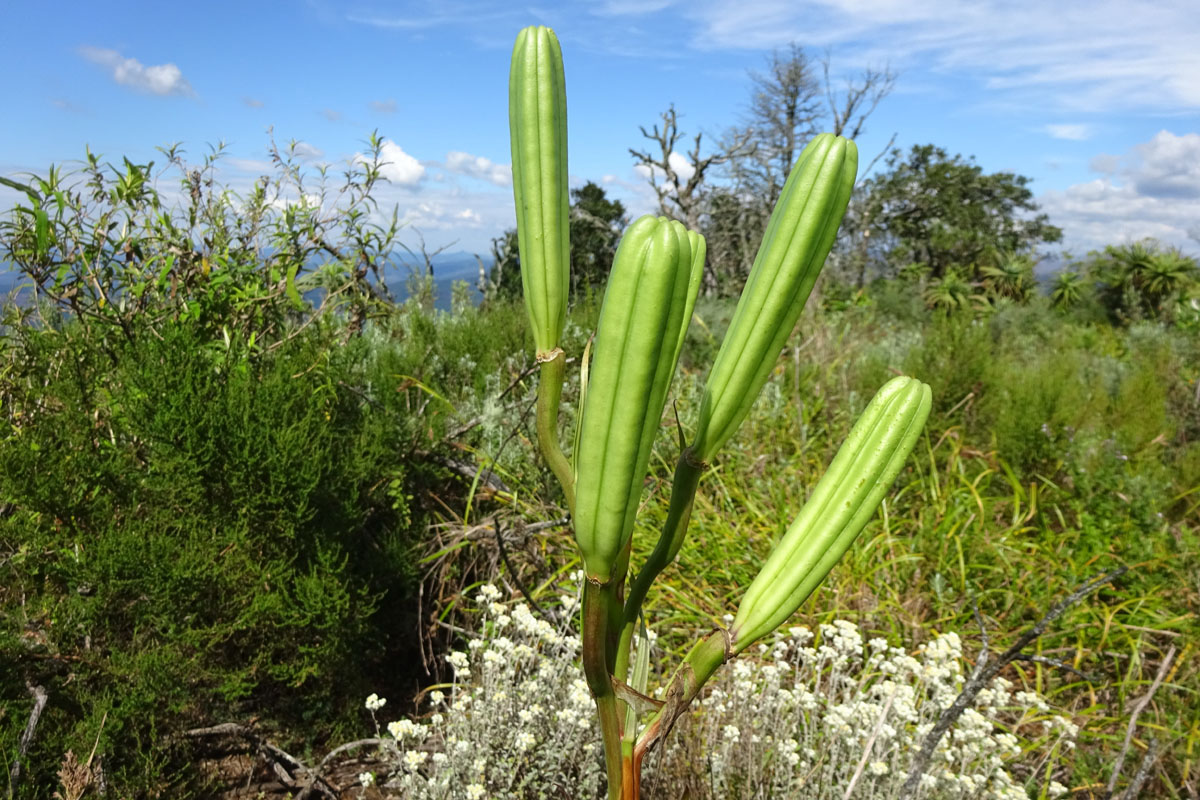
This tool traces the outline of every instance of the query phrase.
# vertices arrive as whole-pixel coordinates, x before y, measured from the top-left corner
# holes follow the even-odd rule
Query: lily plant
[[[644,479],[703,273],[706,254],[703,236],[663,217],[643,216],[627,229],[619,245],[606,288],[590,361],[584,353],[581,374],[581,413],[569,460],[558,439],[558,417],[566,360],[560,345],[569,288],[566,98],[561,49],[552,29],[530,26],[517,35],[510,73],[510,128],[522,285],[540,367],[537,409],[537,445],[564,490],[586,576],[582,607],[583,672],[596,704],[602,736],[610,800],[639,798],[642,759],[669,731],[717,669],[786,621],[823,580],[869,521],[915,445],[930,410],[930,387],[910,377],[897,377],[883,386],[861,415],[794,522],[782,536],[743,595],[730,628],[718,627],[699,638],[667,683],[659,701],[648,695],[649,647],[633,647],[634,636],[647,636],[641,608],[655,579],[675,559],[686,536],[696,491],[710,462],[739,427],[779,359],[835,239],[857,176],[857,150],[852,140],[821,133],[806,146],[785,183],[732,320],[710,372],[690,443],[682,434],[666,520],[650,556],[632,572],[631,545]]]

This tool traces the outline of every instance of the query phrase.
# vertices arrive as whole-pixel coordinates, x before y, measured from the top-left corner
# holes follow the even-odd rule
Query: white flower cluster
[[[388,723],[387,730],[395,740],[393,768],[388,772],[377,771],[377,786],[395,796],[420,800],[442,798],[470,800],[537,797],[553,786],[569,786],[582,797],[599,796],[604,783],[594,705],[577,665],[581,643],[571,625],[578,602],[576,594],[565,595],[555,623],[537,617],[526,603],[504,604],[500,590],[490,584],[480,587],[474,598],[480,610],[480,635],[446,656],[455,680],[447,690],[436,689],[427,694],[428,712],[420,721],[401,719]]]
[[[854,798],[896,797],[922,740],[965,683],[962,643],[955,633],[939,635],[911,654],[878,637],[866,643],[857,625],[841,620],[814,630],[794,626],[721,670],[708,693],[667,739],[664,751],[647,760],[647,774],[692,775],[704,769],[703,784],[721,798],[840,798],[857,770]],[[359,776],[363,786],[374,784],[387,797],[481,800],[551,796],[566,788],[577,797],[600,797],[604,782],[595,707],[578,667],[580,640],[572,630],[578,594],[564,595],[552,622],[535,614],[526,603],[504,604],[499,590],[487,584],[476,593],[479,635],[445,657],[454,674],[453,684],[427,693],[428,710],[420,720],[397,719],[386,726],[393,740],[390,768]],[[1026,800],[1027,790],[1011,776],[1009,762],[1022,754],[1022,741],[1055,759],[1079,731],[1070,720],[1049,713],[1049,705],[1034,691],[1015,691],[1010,681],[998,677],[943,738],[922,784],[921,800]],[[1053,781],[1044,790],[1052,799],[1068,789]],[[373,714],[386,702],[372,694],[366,704]]]
[[[912,655],[877,638],[864,645],[860,630],[851,622],[841,620],[819,627],[819,635],[797,626],[758,648],[759,660],[740,659],[720,672],[712,689],[668,743],[661,770],[673,773],[707,759],[714,796],[732,798],[841,798],[853,775],[860,770],[854,797],[895,797],[906,778],[913,758],[944,708],[958,696],[965,682],[962,642],[955,633],[936,637]],[[923,799],[1027,800],[1027,791],[1006,768],[1006,762],[1023,753],[1018,738],[1009,731],[1031,729],[1066,740],[1078,731],[1067,719],[1052,717],[1043,731],[1047,703],[1036,692],[1015,692],[1010,681],[997,677],[942,739],[921,785]],[[1051,796],[1062,787],[1056,783],[1047,788]]]

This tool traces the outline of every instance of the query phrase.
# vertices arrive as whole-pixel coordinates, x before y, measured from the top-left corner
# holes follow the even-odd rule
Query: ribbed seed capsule
[[[931,404],[930,387],[913,378],[897,377],[885,385],[867,407],[789,530],[785,533],[746,592],[731,629],[734,653],[740,652],[787,620],[827,575],[869,521],[912,450],[928,416]]]
[[[558,347],[565,320],[569,280],[569,257],[566,93],[561,51],[553,30],[539,26],[522,29],[517,37],[512,56],[509,86],[509,108],[513,179],[523,291],[538,354],[549,353]]]
[[[622,238],[609,278],[596,335],[576,457],[576,484],[575,531],[589,578],[604,584],[610,580],[620,551],[630,537],[655,434],[659,428],[666,397],[698,290],[704,257],[704,238],[674,221],[646,216],[633,223]]]
[[[709,375],[692,450],[701,461],[708,461],[736,430],[745,417],[779,357],[830,250],[850,198],[857,171],[857,148],[851,140],[823,133],[808,143],[788,178],[771,218],[727,333]]]

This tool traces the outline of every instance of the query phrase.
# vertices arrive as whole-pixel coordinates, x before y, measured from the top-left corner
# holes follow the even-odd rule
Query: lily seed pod
[[[708,461],[732,435],[743,420],[778,359],[831,248],[848,203],[857,173],[857,150],[853,141],[830,134],[819,134],[805,148],[787,180],[772,215],[747,282],[709,376],[692,449],[699,461]]]
[[[565,321],[569,283],[569,252],[566,94],[561,49],[553,31],[543,26],[524,28],[517,37],[512,56],[509,85],[509,110],[513,182],[523,291],[539,358],[552,354],[557,349]]]
[[[783,623],[817,587],[867,524],[911,452],[931,409],[930,387],[915,379],[899,376],[886,384],[869,404],[790,528],[782,537],[747,590],[730,631],[731,654],[738,653]]]
[[[683,337],[691,317],[703,267],[705,247],[703,237],[674,221],[645,215],[625,232],[615,257],[602,306],[589,373],[576,456],[576,483],[575,530],[589,579],[604,585],[611,579],[621,551],[629,541],[655,434],[658,430],[668,390],[675,371]]]

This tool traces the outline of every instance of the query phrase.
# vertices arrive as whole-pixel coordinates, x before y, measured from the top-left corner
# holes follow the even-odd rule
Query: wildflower
[[[358,775],[358,781],[364,788],[369,787],[375,784],[375,775],[371,772],[363,772]]]
[[[889,771],[889,767],[887,763],[878,760],[872,762],[868,765],[867,770],[871,775],[878,776],[886,775]]]
[[[730,724],[724,726],[723,731],[724,738],[731,743],[737,743],[740,738],[740,731],[738,727]]]
[[[373,693],[366,697],[365,706],[368,710],[375,711],[381,709],[387,702],[385,698],[380,698],[377,694]]]
[[[420,751],[408,750],[404,755],[403,759],[405,767],[411,771],[416,771],[428,758],[429,754],[424,751]]]
[[[1056,781],[1051,781],[1047,791],[1048,796],[1051,798],[1057,798],[1065,794],[1069,791],[1067,787]]]
[[[467,800],[478,800],[484,796],[486,790],[481,784],[473,783],[466,786],[466,796]]]
[[[515,746],[519,752],[524,752],[534,745],[536,742],[536,738],[531,734],[527,732],[520,732],[515,739]]]

